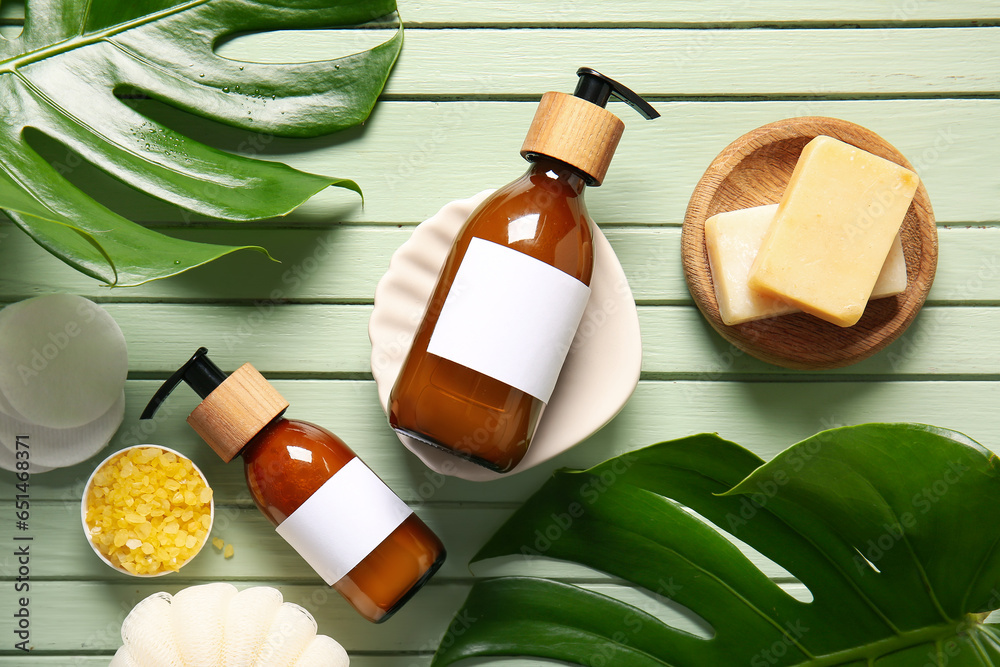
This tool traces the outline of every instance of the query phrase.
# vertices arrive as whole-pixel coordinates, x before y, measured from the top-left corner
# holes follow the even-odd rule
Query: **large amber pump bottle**
[[[389,421],[394,430],[499,472],[508,472],[520,462],[528,448],[544,405],[548,402],[589,298],[594,256],[591,223],[584,204],[585,187],[601,185],[624,129],[623,121],[604,108],[612,95],[626,102],[649,120],[660,115],[633,91],[592,69],[580,68],[574,95],[550,91],[543,96],[520,153],[531,165],[523,176],[492,194],[473,212],[454,242],[390,396]]]
[[[155,394],[140,418],[151,419],[160,405],[180,382],[186,383],[203,399],[187,421],[226,463],[241,455],[250,492],[260,511],[275,525],[277,531],[328,584],[338,591],[363,617],[373,622],[385,621],[419,590],[442,564],[446,555],[442,542],[337,436],[314,424],[283,417],[288,402],[248,363],[227,376],[207,356],[207,349],[201,347]]]

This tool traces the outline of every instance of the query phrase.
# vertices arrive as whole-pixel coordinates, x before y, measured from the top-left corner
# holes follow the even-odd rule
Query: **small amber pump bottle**
[[[621,119],[604,108],[611,95],[620,98],[649,120],[660,115],[633,91],[592,69],[580,68],[574,95],[550,91],[543,96],[520,153],[532,164],[523,176],[489,196],[470,216],[454,242],[389,399],[389,422],[396,431],[501,473],[512,470],[526,454],[544,405],[548,402],[589,298],[594,259],[591,223],[584,204],[584,187],[601,185],[624,129]]]
[[[188,418],[188,422],[225,462],[242,455],[248,486],[257,506],[298,553],[363,616],[373,622],[382,622],[400,608],[438,570],[445,558],[445,548],[433,532],[335,435],[313,424],[281,417],[289,404],[249,363],[227,376],[207,356],[207,350],[202,348],[161,386],[140,417],[148,420],[180,381],[186,382],[203,400]]]

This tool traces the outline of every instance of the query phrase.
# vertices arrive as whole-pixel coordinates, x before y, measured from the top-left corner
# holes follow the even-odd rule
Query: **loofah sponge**
[[[329,637],[316,634],[317,625],[310,613],[300,606],[283,601],[280,591],[267,587],[254,587],[239,591],[228,583],[215,583],[183,589],[174,596],[162,592],[149,596],[134,607],[122,625],[123,645],[116,653],[109,667],[349,667],[349,657],[341,645]]]

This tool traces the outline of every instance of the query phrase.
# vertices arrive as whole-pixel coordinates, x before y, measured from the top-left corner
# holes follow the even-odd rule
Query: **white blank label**
[[[355,457],[339,470],[275,529],[309,564],[329,585],[333,585],[360,563],[411,514],[412,510],[395,495],[360,459]]]
[[[590,296],[590,287],[553,266],[505,246],[474,237],[463,259],[429,342],[428,352],[462,365],[514,387],[543,401],[548,402]]]

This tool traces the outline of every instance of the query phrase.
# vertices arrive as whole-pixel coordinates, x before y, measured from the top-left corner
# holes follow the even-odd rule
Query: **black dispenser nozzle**
[[[591,68],[581,67],[577,72],[579,79],[574,95],[601,107],[605,107],[609,99],[613,96],[626,103],[648,120],[661,116],[652,106],[631,89]]]
[[[213,392],[228,376],[215,365],[207,356],[208,350],[201,346],[187,362],[167,379],[154,395],[142,413],[139,419],[149,419],[153,417],[159,407],[176,386],[182,381],[186,383],[203,399]]]

